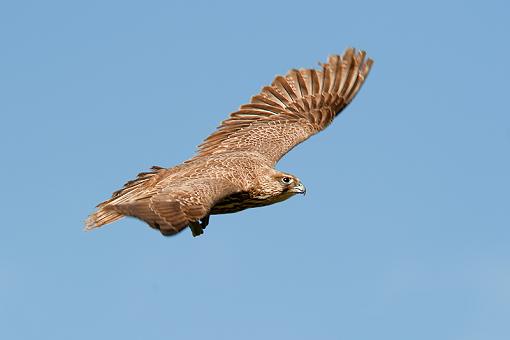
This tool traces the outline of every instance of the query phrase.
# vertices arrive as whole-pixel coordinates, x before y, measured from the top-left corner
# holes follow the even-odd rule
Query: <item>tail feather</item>
[[[99,208],[96,212],[90,215],[85,222],[85,231],[89,231],[107,224],[111,223],[120,219],[124,217],[123,215],[117,212],[112,209],[106,209],[107,205],[106,207]]]
[[[133,200],[142,194],[157,181],[158,174],[165,169],[160,167],[155,166],[150,169],[153,171],[140,173],[137,178],[126,183],[123,188],[113,193],[110,199],[97,205],[98,210],[90,215],[85,222],[85,230],[88,231],[116,221],[124,217],[124,215],[114,208],[116,205]]]

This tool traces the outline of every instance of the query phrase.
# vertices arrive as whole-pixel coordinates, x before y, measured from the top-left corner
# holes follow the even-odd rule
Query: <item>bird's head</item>
[[[259,178],[259,183],[256,194],[257,198],[270,200],[274,203],[287,199],[296,194],[306,194],[306,189],[299,179],[293,175],[273,170],[272,172]]]

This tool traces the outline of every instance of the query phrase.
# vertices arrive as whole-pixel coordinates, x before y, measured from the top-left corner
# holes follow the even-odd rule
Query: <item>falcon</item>
[[[150,172],[141,172],[136,179],[127,182],[123,188],[113,193],[111,198],[97,206],[98,210],[89,216],[85,224],[85,230],[91,230],[129,216],[140,219],[166,236],[175,235],[189,226],[193,236],[201,235],[209,222],[210,215],[232,213],[251,208],[265,206],[284,201],[297,194],[306,194],[306,188],[297,176],[274,169],[275,164],[288,152],[298,144],[326,128],[353,99],[366,79],[373,63],[364,52],[349,48],[341,55],[330,56],[320,70],[310,69],[291,70],[284,76],[277,76],[270,86],[263,87],[260,93],[252,98],[249,104],[243,105],[219,126],[199,147],[194,157],[172,168],[152,167]]]

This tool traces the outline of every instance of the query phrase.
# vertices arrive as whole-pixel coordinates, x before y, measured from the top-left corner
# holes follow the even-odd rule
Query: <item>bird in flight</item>
[[[327,63],[322,65],[322,70],[309,69],[291,70],[284,76],[277,76],[270,86],[264,87],[259,94],[251,98],[250,103],[243,105],[218,127],[199,147],[194,157],[172,168],[151,167],[151,171],[140,173],[136,179],[127,182],[123,188],[113,193],[111,198],[97,206],[98,210],[89,216],[85,224],[86,231],[94,229],[128,216],[142,220],[166,236],[175,235],[189,226],[193,236],[201,235],[208,224],[210,215],[232,213],[251,208],[264,206],[283,201],[297,194],[305,194],[306,188],[296,176],[276,170],[273,166],[291,149],[328,126],[334,119],[353,99],[364,82],[373,63],[364,52],[349,48],[341,55],[330,56]]]

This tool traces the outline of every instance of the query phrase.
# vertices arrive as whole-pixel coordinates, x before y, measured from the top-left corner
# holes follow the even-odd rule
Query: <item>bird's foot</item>
[[[203,234],[203,231],[207,226],[209,222],[209,215],[207,215],[207,216],[201,219],[199,220],[201,221],[191,222],[190,224],[190,228],[192,232],[193,237],[199,236],[199,235]]]
[[[199,236],[199,235],[203,234],[203,229],[200,223],[196,222],[192,222],[191,224],[190,222],[190,228],[192,232],[193,237]]]
[[[209,223],[209,221],[210,215],[208,215],[206,216],[200,220],[200,224],[203,230],[204,229],[205,229]]]

